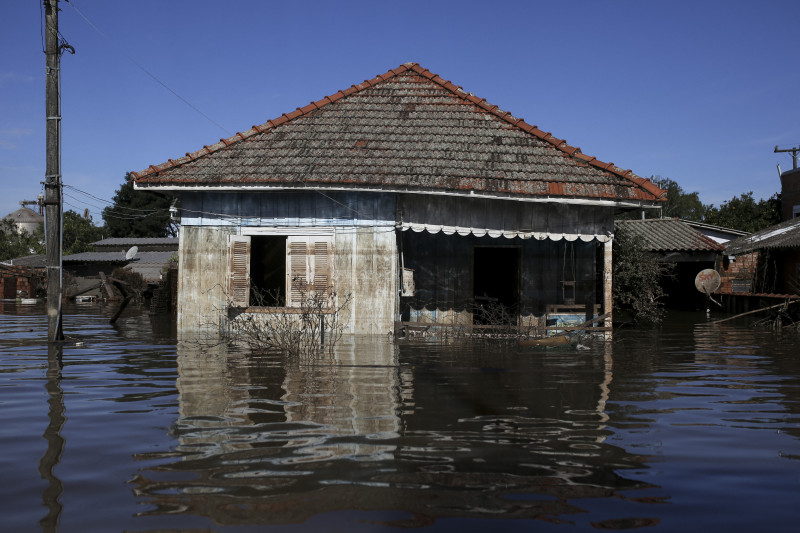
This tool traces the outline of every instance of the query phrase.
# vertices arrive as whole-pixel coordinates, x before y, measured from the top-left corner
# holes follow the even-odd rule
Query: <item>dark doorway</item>
[[[286,300],[285,292],[286,278],[286,236],[251,236],[251,257],[250,268],[251,288],[250,301],[252,306],[267,306],[284,307]]]
[[[6,277],[5,276],[3,285],[4,289],[3,294],[3,299],[17,299],[17,279],[15,275],[10,276]]]
[[[520,249],[516,247],[500,247],[489,246],[474,248],[473,276],[473,292],[475,304],[474,320],[475,324],[491,324],[511,321],[515,323],[519,309],[520,257]]]

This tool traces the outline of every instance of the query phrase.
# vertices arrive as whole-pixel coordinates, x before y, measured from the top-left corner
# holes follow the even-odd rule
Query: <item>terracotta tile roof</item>
[[[131,174],[138,187],[157,186],[176,189],[187,186],[231,187],[236,185],[293,188],[355,188],[401,190],[418,192],[443,191],[519,197],[546,196],[651,202],[666,199],[666,193],[648,180],[582,153],[580,149],[479,98],[417,64],[406,64],[233,136],[176,159]]]
[[[647,250],[655,252],[706,252],[710,251],[721,252],[725,248],[724,244],[719,243],[695,229],[685,222],[675,218],[666,218],[662,219],[628,220],[615,221],[616,227],[628,230],[633,234],[643,239]]]
[[[758,250],[773,249],[800,248],[800,218],[795,218],[783,222],[760,231],[731,241],[727,243],[726,252],[730,255],[738,255]]]

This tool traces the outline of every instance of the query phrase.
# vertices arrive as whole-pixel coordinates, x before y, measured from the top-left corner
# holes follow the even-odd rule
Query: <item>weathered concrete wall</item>
[[[353,299],[345,322],[348,327],[347,331],[357,334],[383,335],[393,331],[395,316],[396,300],[398,296],[397,248],[395,234],[391,227],[338,229],[335,238],[336,259],[335,268],[335,290],[340,295],[351,294]]]
[[[392,228],[380,227],[337,228],[334,241],[334,289],[341,298],[349,294],[353,300],[342,318],[347,333],[384,335],[392,331],[395,317],[397,286],[397,265],[396,238]],[[218,336],[226,327],[228,304],[226,294],[228,236],[238,231],[236,227],[181,226],[178,313],[178,329],[183,339]]]
[[[180,232],[178,297],[177,316],[179,337],[185,340],[201,339],[209,337],[217,337],[224,326],[227,314],[226,289],[228,237],[236,229],[231,227],[214,227],[182,226]]]

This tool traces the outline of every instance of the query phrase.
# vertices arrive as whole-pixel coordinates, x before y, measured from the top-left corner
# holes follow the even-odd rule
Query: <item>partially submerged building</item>
[[[521,325],[543,323],[549,306],[568,303],[594,315],[597,306],[611,311],[611,244],[614,212],[621,208],[655,208],[666,194],[647,179],[593,157],[412,62],[199,150],[131,174],[136,188],[181,195],[178,328],[182,332],[222,332],[231,316],[243,313],[270,313],[299,307],[304,293],[353,298],[342,320],[351,334],[388,334],[402,322],[469,326],[487,319],[484,311],[493,304],[509,311]]]
[[[800,218],[792,218],[781,223],[732,241],[727,244],[725,251],[726,256],[721,273],[723,281],[729,280],[732,294],[753,295],[762,297],[769,296],[776,298],[800,294]]]
[[[146,287],[143,291],[144,296],[151,299],[151,311],[166,311],[174,301],[172,297],[175,273],[172,269],[177,260],[178,238],[140,238],[108,238],[92,243],[94,251],[68,255],[63,257],[64,270],[69,274],[69,281],[65,287],[65,295],[76,300],[93,300],[99,298],[119,299],[123,296],[106,283],[106,276],[111,275],[119,267],[140,276]]]
[[[162,278],[162,273],[168,266],[171,260],[177,256],[178,246],[178,238],[107,238],[91,243],[95,250],[90,252],[83,252],[64,256],[63,260],[66,270],[74,276],[85,277],[98,277],[100,272],[110,274],[115,268],[123,267],[141,275],[145,282],[157,282]]]
[[[46,288],[46,267],[44,255],[33,255],[2,262],[0,262],[0,297],[4,300],[15,300],[21,298],[37,298],[42,296]]]
[[[657,255],[661,262],[671,265],[670,271],[664,278],[652,281],[661,285],[665,293],[665,303],[669,308],[690,309],[705,308],[707,298],[695,288],[695,279],[698,273],[706,269],[714,269],[725,247],[722,243],[694,227],[693,223],[675,218],[655,218],[639,220],[620,220],[616,222],[617,227],[626,230],[639,239],[646,250]],[[723,228],[715,228],[714,234],[724,235]],[[710,231],[711,227],[706,225],[706,231]]]

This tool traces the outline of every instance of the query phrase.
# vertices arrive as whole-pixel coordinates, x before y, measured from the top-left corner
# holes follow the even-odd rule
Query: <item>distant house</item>
[[[35,298],[41,296],[46,287],[46,268],[44,255],[34,255],[1,262],[0,267],[0,298],[7,300],[14,300],[18,298]]]
[[[96,251],[67,255],[63,257],[64,268],[74,276],[85,277],[97,277],[99,273],[110,274],[113,269],[119,267],[125,267],[142,275],[146,282],[156,282],[160,280],[162,271],[177,253],[178,249],[178,238],[108,238],[92,243]]]
[[[132,174],[136,189],[167,192],[181,195],[178,328],[183,334],[202,330],[215,334],[225,329],[231,313],[267,313],[299,307],[303,293],[352,296],[351,306],[343,320],[351,334],[387,334],[402,322],[469,326],[486,319],[482,311],[489,305],[503,306],[522,324],[542,324],[551,305],[571,303],[591,315],[598,304],[610,312],[611,248],[614,212],[620,208],[655,208],[664,200],[665,192],[632,172],[601,161],[411,62],[194,152]],[[256,293],[269,293],[269,301],[257,301]]]
[[[663,279],[653,281],[660,283],[666,294],[665,303],[670,308],[694,309],[701,308],[706,304],[706,297],[695,288],[695,278],[700,271],[714,268],[725,247],[723,244],[695,228],[693,223],[675,218],[655,218],[640,220],[620,220],[616,222],[617,227],[626,229],[639,238],[648,251],[658,254],[660,261],[674,265],[671,274]],[[705,224],[705,230],[721,236],[725,235],[724,228],[711,227]]]

